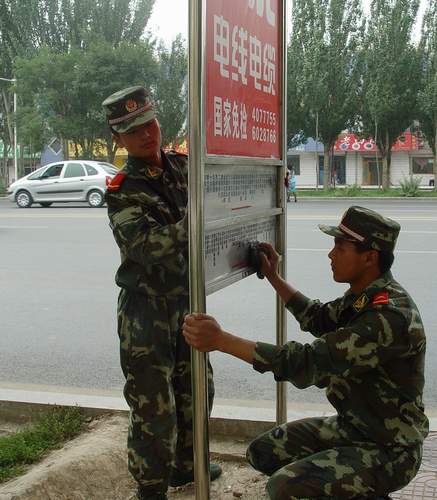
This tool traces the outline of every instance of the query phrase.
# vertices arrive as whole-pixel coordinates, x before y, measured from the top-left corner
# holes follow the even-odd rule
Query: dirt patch
[[[219,463],[223,469],[222,477],[211,483],[211,499],[224,500],[229,500],[239,498],[246,500],[259,500],[267,498],[265,492],[266,477],[255,471],[247,464],[239,462],[214,460],[214,462]],[[181,488],[169,489],[169,499],[188,500],[193,500],[195,497],[194,483]]]
[[[23,425],[21,425],[16,423],[6,422],[0,421],[0,437],[8,436],[17,432],[23,428]]]
[[[127,471],[126,456],[127,418],[123,416],[112,416],[98,419],[90,423],[87,431],[68,443],[61,449],[52,452],[41,462],[31,467],[24,476],[10,481],[0,486],[0,500],[127,500],[135,491],[135,483]],[[224,453],[217,452],[213,453],[214,461],[220,463],[223,469],[223,475],[211,484],[211,500],[227,500],[238,498],[245,500],[265,499],[265,486],[266,478],[252,469],[237,456],[232,460],[233,453],[225,453],[231,448],[225,445]],[[183,487],[169,489],[169,499],[182,500],[195,499],[194,483]],[[227,460],[220,460],[221,455]]]

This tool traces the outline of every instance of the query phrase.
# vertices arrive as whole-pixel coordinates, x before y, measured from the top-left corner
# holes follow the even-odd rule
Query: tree
[[[146,41],[138,42],[134,44],[125,42],[118,47],[114,49],[107,43],[101,41],[94,44],[82,56],[77,68],[77,78],[78,90],[81,100],[81,108],[77,112],[76,117],[77,127],[76,140],[82,147],[83,152],[91,158],[100,139],[104,139],[109,161],[113,161],[117,147],[108,128],[101,104],[106,97],[123,88],[138,85],[142,85],[148,88],[154,88],[156,84],[158,71],[158,64],[154,53],[155,49],[154,43]],[[85,139],[87,137],[88,144],[93,144],[92,148],[86,146]],[[82,130],[82,137],[79,136]]]
[[[430,0],[424,18],[422,28],[422,34],[419,48],[420,52],[422,73],[422,82],[421,89],[418,96],[418,116],[422,130],[433,151],[434,159],[433,174],[434,172],[434,190],[437,190],[437,4],[434,0]]]
[[[36,56],[30,59],[16,59],[16,70],[19,91],[24,101],[38,110],[45,119],[47,129],[66,143],[72,141],[80,146],[82,157],[91,158],[98,154],[98,145],[100,138],[105,140],[109,158],[112,162],[115,150],[101,105],[106,97],[121,88],[136,85],[154,86],[156,81],[157,63],[154,54],[154,45],[147,42],[138,42],[137,44],[123,43],[116,48],[103,41],[97,41],[86,50],[73,49],[68,53],[58,53],[46,48],[41,49]],[[64,156],[69,153],[64,149]]]
[[[187,100],[188,96],[187,87],[187,52],[181,35],[178,35],[172,43],[170,50],[166,49],[162,43],[158,49],[158,68],[157,83],[154,95],[157,114],[161,125],[163,137],[163,144],[175,143],[179,142],[185,133],[186,120],[187,116]]]
[[[420,70],[418,53],[411,41],[411,35],[418,11],[419,0],[372,0],[370,17],[367,29],[362,59],[363,63],[362,85],[360,102],[361,106],[361,115],[360,120],[362,133],[367,136],[373,136],[383,160],[382,187],[388,190],[390,183],[391,149],[397,138],[413,123],[420,82]],[[378,131],[376,138],[375,130]]]
[[[18,121],[20,139],[35,147],[43,138],[54,134],[64,139],[64,154],[67,153],[67,139],[72,140],[81,146],[83,154],[95,154],[98,133],[102,133],[104,119],[100,105],[103,97],[123,86],[139,83],[152,85],[156,80],[148,78],[157,64],[151,55],[153,44],[145,31],[155,0],[0,0],[0,60],[2,68],[8,68],[8,74],[17,76],[20,117]],[[10,93],[5,93],[0,100],[0,138],[7,146],[12,141],[6,134],[9,129],[7,125],[12,122],[12,102]],[[106,141],[110,144],[111,138],[105,127]],[[44,123],[44,130],[40,130],[36,123]],[[118,66],[112,62],[110,58],[118,58]],[[120,47],[126,51],[126,55],[119,51]],[[134,67],[143,64],[144,68]],[[98,67],[101,62],[105,67]]]
[[[362,20],[362,12],[360,0],[295,0],[293,4],[293,27],[290,45],[289,68],[289,130],[290,136],[300,133],[307,137],[320,138],[324,145],[324,189],[329,189],[331,178],[329,157],[339,133],[354,122],[357,112],[357,93],[359,78],[358,52],[361,46],[363,33]]]
[[[5,31],[10,46],[18,43],[26,50],[27,54],[43,47],[48,47],[56,51],[64,53],[74,48],[84,49],[91,43],[101,38],[117,48],[122,42],[135,42],[143,38],[155,1],[153,0],[0,0],[0,28]]]

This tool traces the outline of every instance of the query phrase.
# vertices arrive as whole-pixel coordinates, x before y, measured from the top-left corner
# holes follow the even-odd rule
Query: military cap
[[[155,116],[155,112],[153,103],[145,88],[141,86],[134,86],[119,91],[113,94],[103,101],[102,105],[105,111],[109,126],[117,133],[125,133],[133,128],[151,121]]]
[[[400,225],[395,221],[385,217],[370,209],[358,206],[351,206],[344,214],[340,223],[338,226],[318,225],[322,231],[331,236],[350,241],[357,242],[376,250],[393,252],[400,229]]]

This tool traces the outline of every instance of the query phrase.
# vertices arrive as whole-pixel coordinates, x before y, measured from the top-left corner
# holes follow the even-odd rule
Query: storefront
[[[355,185],[371,187],[376,187],[382,183],[383,160],[372,139],[360,140],[353,134],[341,134],[334,147],[334,153],[331,157],[331,186]],[[419,178],[421,186],[430,186],[433,182],[433,158],[432,151],[427,144],[418,140],[416,136],[406,131],[395,144],[392,150],[390,181],[393,186],[397,186],[406,177],[415,176]],[[293,168],[296,174],[298,185],[305,187],[315,187],[317,178],[319,186],[323,186],[324,172],[324,164],[323,145],[311,139],[304,145],[288,150],[288,166]]]

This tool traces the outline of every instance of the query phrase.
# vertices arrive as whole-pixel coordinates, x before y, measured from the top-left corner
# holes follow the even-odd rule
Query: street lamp
[[[15,89],[14,90],[13,102],[14,122],[14,142],[13,146],[14,148],[14,171],[15,181],[18,180],[18,175],[17,152],[17,122],[16,118],[17,106],[17,95]],[[15,78],[11,79],[3,78],[0,77],[0,80],[7,81],[16,84],[16,80]]]

